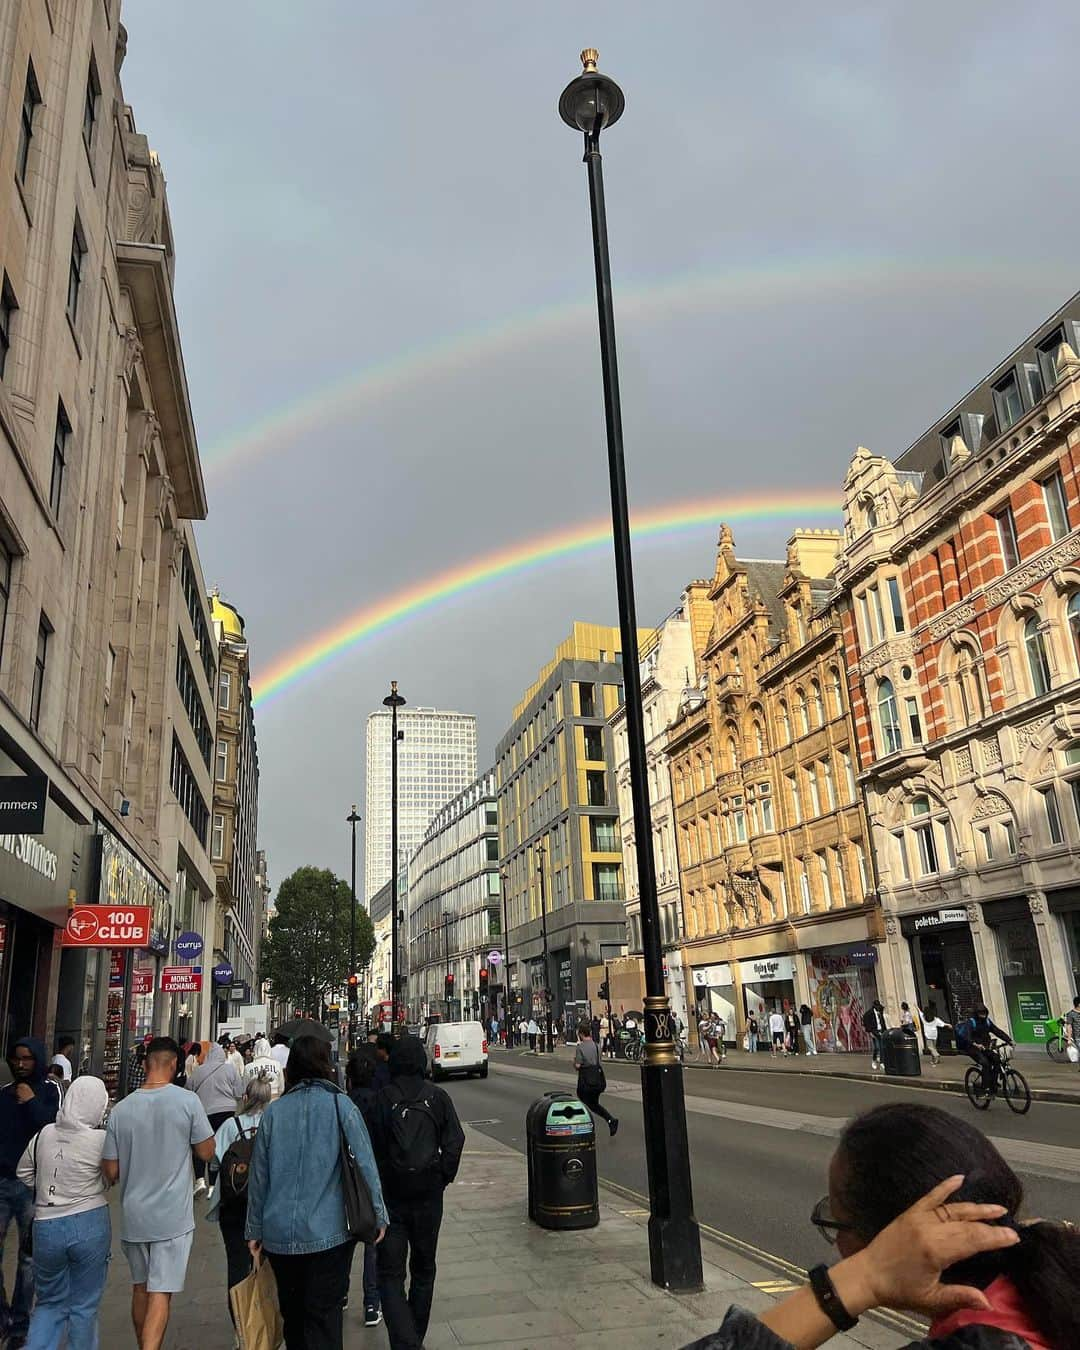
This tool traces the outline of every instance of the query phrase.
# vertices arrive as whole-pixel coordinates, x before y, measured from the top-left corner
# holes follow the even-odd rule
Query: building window
[[[987,826],[977,828],[976,832],[979,837],[984,861],[988,861],[992,862],[994,859],[994,849],[991,828]]]
[[[230,710],[231,704],[231,672],[221,669],[219,677],[219,708],[224,711]]]
[[[806,735],[810,730],[807,712],[806,696],[802,689],[797,689],[795,693],[795,701],[794,705],[798,730],[801,735]]]
[[[880,595],[877,585],[868,588],[867,595],[875,643],[883,640],[886,634]]]
[[[1011,820],[1005,819],[1002,823],[1003,830],[1005,837],[1007,851],[1010,855],[1015,856],[1017,852],[1017,841],[1015,832],[1015,828]]]
[[[840,758],[847,795],[846,801],[856,801],[857,792],[851,755],[846,749],[838,752]]]
[[[781,743],[785,745],[790,743],[791,739],[791,723],[787,703],[782,698],[779,702],[779,719]]]
[[[752,725],[752,743],[754,754],[759,757],[765,754],[765,744],[763,728],[760,722],[755,720]]]
[[[214,813],[213,820],[211,851],[212,860],[222,860],[224,852],[224,841],[225,819],[224,815],[220,813]]]
[[[579,716],[584,717],[595,717],[595,692],[594,685],[590,683],[581,683],[577,685],[579,701]]]
[[[170,785],[179,804],[202,846],[206,847],[209,822],[209,812],[177,737],[173,734]]]
[[[821,813],[821,802],[816,770],[816,766],[812,764],[806,768],[806,776],[808,784],[811,807],[811,817],[818,817]]]
[[[620,844],[617,819],[593,817],[590,821],[592,851],[609,853],[620,851]]]
[[[935,875],[939,871],[938,860],[932,825],[928,824],[916,827],[913,832],[915,836],[919,860],[920,872],[922,876]]]
[[[586,775],[587,804],[591,806],[603,806],[607,804],[607,796],[606,773],[602,770],[587,770]]]
[[[593,865],[594,889],[596,899],[601,902],[618,903],[622,898],[622,894],[620,882],[620,869],[618,864],[598,863]]]
[[[1027,620],[1024,629],[1024,642],[1034,695],[1039,696],[1048,693],[1051,685],[1049,665],[1044,639],[1038,618],[1033,616]]]
[[[1078,669],[1080,669],[1080,591],[1070,597],[1067,608],[1067,616],[1069,629],[1072,640],[1074,656],[1077,662]]]
[[[999,544],[1006,572],[1017,566],[1020,560],[1015,520],[1011,507],[1007,506],[994,515],[997,529]]]
[[[898,859],[901,877],[905,881],[910,881],[910,872],[907,854],[905,835],[903,830],[893,832],[893,837],[897,859]]]
[[[1004,431],[1016,423],[1023,416],[1023,404],[1015,370],[997,383],[993,388],[993,399],[999,430]]]
[[[6,633],[6,623],[10,598],[12,571],[12,556],[6,545],[0,540],[0,663],[2,663]]]
[[[898,580],[894,577],[889,577],[886,581],[894,633],[901,633],[905,631],[905,621]]]
[[[737,843],[745,843],[747,839],[746,811],[743,796],[739,795],[732,798],[732,811],[735,839]]]
[[[55,423],[49,497],[50,507],[55,518],[59,519],[63,490],[64,477],[72,429],[63,404],[58,402],[57,416]]]
[[[584,731],[584,755],[586,760],[594,762],[604,762],[603,733],[600,727],[586,727]]]
[[[1052,538],[1055,543],[1070,532],[1070,525],[1065,491],[1061,472],[1056,472],[1043,480],[1041,484],[1046,512]]]
[[[884,755],[894,753],[901,748],[900,728],[894,688],[890,680],[884,679],[878,684],[877,704],[880,730]]]
[[[797,825],[801,823],[802,817],[797,778],[793,775],[787,775],[786,780],[789,797],[792,806],[793,824]]]
[[[11,346],[14,315],[19,308],[8,277],[4,272],[0,295],[0,379],[4,378],[8,354]]]
[[[1064,843],[1064,837],[1058,804],[1056,790],[1053,785],[1038,790],[1043,803],[1044,816],[1046,823],[1048,835],[1051,843],[1056,845]]]
[[[817,853],[815,857],[816,864],[818,871],[820,889],[827,908],[831,908],[834,902],[832,883],[827,860],[824,854]]]
[[[34,731],[39,729],[42,711],[47,667],[49,642],[53,630],[43,611],[40,616],[36,647],[32,685],[29,722]]]
[[[227,781],[228,775],[228,741],[219,739],[217,743],[216,758],[216,778],[218,782],[223,782]]]
[[[1060,348],[1065,339],[1064,331],[1059,328],[1039,343],[1037,348],[1038,360],[1043,385],[1046,390],[1053,388],[1058,380],[1058,373],[1057,355]]]
[[[908,723],[912,743],[918,745],[922,740],[922,729],[918,701],[913,697],[906,697],[905,702],[905,713]]]
[[[28,62],[22,106],[16,162],[16,174],[21,184],[26,184],[28,166],[31,147],[34,134],[34,124],[36,111],[41,102],[41,97],[32,62]]]
[[[870,880],[865,852],[861,844],[855,842],[853,846],[855,851],[860,881],[861,892],[864,896],[870,892]]]
[[[820,762],[826,790],[827,805],[830,810],[835,809],[837,803],[835,785],[831,760],[827,757]]]
[[[760,783],[757,790],[762,828],[763,833],[771,833],[775,830],[773,811],[773,806],[771,794],[771,785],[767,783]]]
[[[91,52],[85,91],[82,132],[84,143],[89,154],[93,145],[101,88],[94,56]]]
[[[810,703],[812,720],[815,726],[823,725],[825,718],[825,713],[821,687],[817,680],[812,680],[810,686]]]
[[[73,230],[69,266],[67,297],[67,314],[73,324],[77,321],[81,288],[83,281],[83,270],[87,249],[81,222],[76,214]]]
[[[809,915],[812,911],[812,902],[809,879],[804,860],[798,860],[800,894],[801,898],[802,912]]]

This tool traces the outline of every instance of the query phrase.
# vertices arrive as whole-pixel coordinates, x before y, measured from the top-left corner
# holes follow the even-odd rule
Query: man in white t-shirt
[[[939,1064],[938,1039],[939,1030],[948,1025],[937,1014],[936,1006],[932,1001],[926,1007],[922,1020],[922,1027],[924,1039],[934,1065]]]
[[[66,1084],[70,1084],[73,1077],[73,1059],[75,1055],[75,1040],[69,1036],[63,1036],[59,1039],[57,1053],[52,1057],[51,1064],[59,1066],[62,1072],[63,1080]]]
[[[784,1037],[785,1031],[783,1014],[775,1007],[769,1018],[769,1026],[771,1041],[771,1052],[774,1057],[784,1049]]]
[[[273,1041],[270,1051],[270,1056],[284,1069],[289,1057],[289,1039],[279,1032],[274,1034]]]

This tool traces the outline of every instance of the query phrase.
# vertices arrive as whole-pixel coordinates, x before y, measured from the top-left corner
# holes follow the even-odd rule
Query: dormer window
[[[1066,340],[1064,330],[1060,327],[1038,343],[1037,350],[1037,357],[1042,384],[1045,390],[1050,390],[1056,385],[1059,374],[1057,360],[1057,354],[1060,347]]]
[[[1015,369],[993,386],[993,398],[999,431],[1003,431],[1014,425],[1023,415],[1024,408]]]

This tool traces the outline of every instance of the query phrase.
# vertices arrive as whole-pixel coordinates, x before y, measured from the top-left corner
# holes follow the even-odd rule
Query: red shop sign
[[[137,995],[150,995],[153,991],[153,972],[149,970],[138,970],[133,971],[132,982],[132,994]]]
[[[152,912],[151,906],[118,907],[103,905],[81,905],[70,912],[62,937],[62,947],[144,948],[149,945]]]
[[[201,991],[202,985],[202,968],[186,966],[167,966],[162,969],[161,987],[162,993],[184,993]]]

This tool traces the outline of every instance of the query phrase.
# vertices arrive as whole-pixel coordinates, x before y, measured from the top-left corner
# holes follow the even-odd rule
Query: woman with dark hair
[[[252,1155],[245,1234],[256,1262],[264,1249],[276,1276],[287,1350],[341,1350],[350,1263],[355,1243],[347,1228],[341,1166],[341,1134],[345,1137],[367,1183],[383,1237],[388,1218],[367,1129],[358,1108],[338,1089],[327,1043],[316,1037],[302,1036],[293,1041],[285,1068],[286,1093],[264,1112]]]
[[[840,1331],[848,1330],[863,1312],[879,1306],[912,1310],[932,1319],[930,1339],[912,1344],[914,1350],[1073,1350],[1080,1345],[1080,1234],[1070,1225],[1022,1218],[1023,1185],[990,1141],[974,1126],[933,1106],[896,1103],[875,1108],[848,1123],[829,1168],[829,1193],[815,1208],[810,1220],[838,1249],[842,1259],[829,1269],[820,1265],[810,1272],[810,1284],[757,1318],[737,1307],[730,1310],[720,1330],[687,1350],[814,1350]]]

